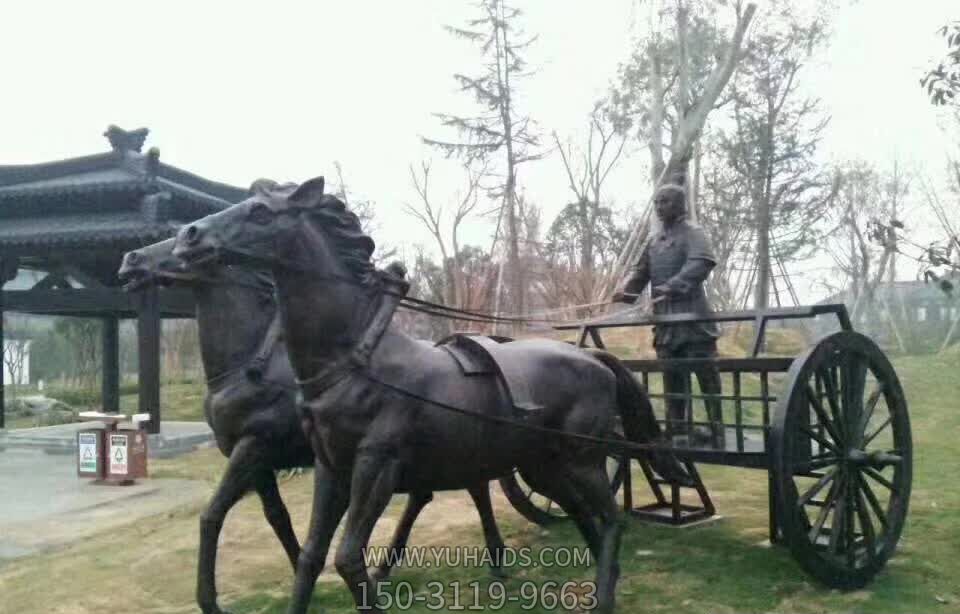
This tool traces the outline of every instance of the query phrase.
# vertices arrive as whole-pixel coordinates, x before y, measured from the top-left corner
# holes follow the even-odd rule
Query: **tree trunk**
[[[700,136],[710,111],[729,81],[740,60],[743,41],[748,27],[756,11],[756,4],[749,3],[738,17],[736,26],[724,56],[711,73],[698,100],[691,102],[689,110],[678,121],[678,128],[670,148],[670,161],[663,165],[662,142],[657,145],[656,140],[662,136],[662,120],[659,125],[654,123],[657,107],[664,104],[662,91],[655,93],[650,111],[651,137],[649,145],[652,163],[651,168],[654,192],[664,180],[672,178],[681,172],[685,173],[692,154],[692,148]],[[649,200],[637,225],[631,233],[610,275],[598,289],[597,300],[601,300],[611,294],[644,248],[649,236],[651,208]],[[654,71],[659,70],[659,64],[653,63]],[[653,79],[655,89],[657,81]]]

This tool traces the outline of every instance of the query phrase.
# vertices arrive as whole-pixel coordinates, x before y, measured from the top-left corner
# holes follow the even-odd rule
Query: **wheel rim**
[[[787,405],[779,412],[774,429],[775,461],[783,534],[800,563],[812,574],[831,586],[846,588],[861,587],[885,564],[898,542],[907,510],[911,483],[912,449],[909,421],[904,394],[892,366],[873,342],[858,333],[840,332],[824,339],[792,368]]]
[[[568,516],[561,507],[548,497],[539,493],[525,481],[518,471],[514,471],[510,476],[500,480],[501,487],[513,507],[523,516],[532,522],[545,526],[558,522],[567,520]],[[629,466],[629,460],[611,456],[607,458],[606,465],[612,493],[616,498],[623,485],[626,471]]]

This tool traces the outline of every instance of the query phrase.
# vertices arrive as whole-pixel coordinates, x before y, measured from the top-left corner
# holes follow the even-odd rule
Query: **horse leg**
[[[336,568],[351,591],[358,611],[380,614],[382,610],[375,604],[377,595],[374,584],[368,574],[364,559],[364,551],[377,521],[389,503],[399,479],[400,461],[392,455],[379,454],[361,450],[355,461],[351,486],[350,502],[345,529],[335,557]]]
[[[568,475],[573,486],[581,493],[592,514],[600,519],[601,529],[601,547],[597,562],[596,588],[597,600],[597,613],[606,614],[613,611],[615,599],[615,588],[620,572],[618,559],[622,532],[622,519],[614,497],[609,488],[608,477],[602,462],[569,467]]]
[[[538,493],[551,499],[561,507],[568,515],[579,530],[593,557],[598,560],[602,553],[602,543],[601,536],[593,519],[591,511],[566,475],[553,470],[547,471],[541,468],[529,468],[523,467],[521,471],[522,478]]]
[[[217,606],[216,572],[217,544],[224,520],[228,512],[243,495],[254,486],[256,475],[261,472],[263,459],[256,441],[252,436],[240,440],[234,447],[229,458],[226,470],[206,510],[201,514],[198,565],[197,592],[196,597],[198,605],[204,614],[222,614],[222,610]]]
[[[501,578],[505,577],[502,568],[502,560],[505,546],[494,516],[490,495],[489,482],[483,482],[482,484],[469,488],[468,491],[474,503],[480,518],[485,540],[487,552],[491,560],[491,573],[494,577]]]
[[[298,559],[292,597],[287,614],[306,614],[317,578],[324,566],[331,539],[347,507],[349,501],[347,485],[339,478],[319,459],[315,463],[315,476],[313,505],[308,535]]]
[[[257,479],[256,489],[261,500],[265,517],[271,526],[284,549],[295,572],[300,552],[300,546],[293,528],[288,511],[280,495],[275,474],[272,469],[266,468]]]
[[[372,575],[373,579],[379,581],[388,577],[393,565],[400,561],[402,554],[406,548],[408,539],[414,524],[421,511],[433,498],[432,492],[411,492],[408,497],[407,503],[402,517],[395,530],[390,548],[386,557]]]

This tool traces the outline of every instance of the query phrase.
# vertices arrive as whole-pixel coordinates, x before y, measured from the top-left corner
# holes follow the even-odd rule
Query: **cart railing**
[[[599,319],[583,323],[559,325],[555,326],[555,330],[580,330],[578,345],[585,345],[588,337],[597,347],[604,348],[599,329],[612,328],[650,326],[676,324],[714,322],[741,322],[754,321],[755,327],[751,357],[757,357],[762,350],[768,322],[772,320],[803,319],[813,318],[820,315],[835,315],[842,330],[854,330],[845,304],[823,304],[783,308],[772,308],[756,310],[726,311],[699,314],[695,313],[652,315],[628,320],[622,319]]]

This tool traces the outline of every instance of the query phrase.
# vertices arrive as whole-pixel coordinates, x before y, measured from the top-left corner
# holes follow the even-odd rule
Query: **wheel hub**
[[[846,455],[846,461],[849,466],[858,467],[862,467],[881,468],[890,465],[900,464],[901,457],[895,454],[879,451],[866,452],[865,450],[857,449],[850,449]]]

